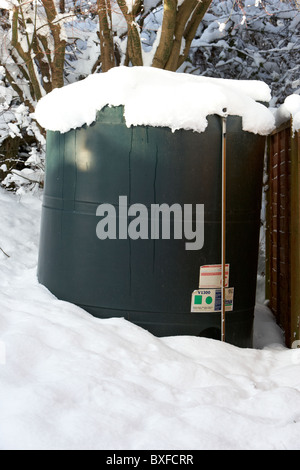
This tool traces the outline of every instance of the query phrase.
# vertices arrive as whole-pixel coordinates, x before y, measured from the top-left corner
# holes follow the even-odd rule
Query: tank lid
[[[106,106],[124,106],[124,115],[127,126],[147,125],[158,127],[169,127],[174,131],[181,129],[203,132],[207,126],[207,116],[214,114],[222,116],[225,107],[229,115],[241,116],[244,130],[249,132],[266,135],[273,131],[275,124],[274,114],[258,101],[269,102],[272,97],[268,85],[260,81],[231,80],[205,77],[167,71],[150,67],[121,67],[114,68],[105,73],[91,75],[83,80],[52,91],[38,102],[35,113],[36,118],[41,126],[49,130],[64,133],[72,129],[91,124],[95,121],[97,112]]]

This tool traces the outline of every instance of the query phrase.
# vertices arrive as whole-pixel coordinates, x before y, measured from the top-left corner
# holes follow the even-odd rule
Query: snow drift
[[[255,346],[264,349],[242,349],[210,339],[191,337],[156,338],[146,331],[122,319],[97,319],[73,305],[58,300],[36,281],[37,252],[41,203],[33,197],[19,198],[0,190],[1,225],[0,230],[0,449],[7,449],[191,449],[300,449],[300,350],[288,350],[283,346],[281,332],[272,321],[272,316],[266,307],[260,306],[256,309],[255,332]]]

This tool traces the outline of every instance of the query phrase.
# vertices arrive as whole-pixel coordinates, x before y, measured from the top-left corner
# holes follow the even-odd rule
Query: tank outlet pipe
[[[226,143],[227,125],[227,108],[224,108],[222,118],[222,212],[221,235],[221,256],[222,260],[221,265],[222,265],[221,284],[222,297],[221,310],[221,341],[225,343],[225,327],[226,305],[225,301],[226,285],[226,178],[226,153],[227,147]]]

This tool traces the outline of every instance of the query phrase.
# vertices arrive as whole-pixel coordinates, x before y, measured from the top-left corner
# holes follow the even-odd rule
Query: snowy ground
[[[41,202],[36,198],[11,196],[0,189],[0,249],[0,299],[0,449],[188,449],[300,449],[300,350],[289,350],[283,346],[282,333],[274,323],[268,308],[257,306],[255,325],[255,349],[241,349],[214,340],[192,337],[157,338],[123,319],[98,320],[74,306],[56,299],[36,281],[37,253]]]

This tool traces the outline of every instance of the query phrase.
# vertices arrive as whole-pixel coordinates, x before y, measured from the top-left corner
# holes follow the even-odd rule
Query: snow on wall
[[[83,80],[53,91],[41,99],[37,105],[35,113],[35,117],[41,125],[48,130],[64,132],[80,127],[85,124],[89,125],[95,121],[97,112],[107,105],[114,106],[124,105],[124,115],[127,126],[144,125],[168,127],[173,131],[181,129],[203,132],[207,126],[207,116],[214,114],[222,116],[226,108],[229,115],[242,116],[243,130],[267,136],[275,127],[275,116],[266,106],[256,101],[269,102],[271,98],[270,88],[263,82],[257,81],[243,81],[210,78],[172,72],[149,67],[116,67],[105,73],[91,75]]]
[[[292,126],[293,132],[300,131],[300,95],[292,94],[286,98],[283,104],[279,108],[274,111],[274,114],[276,122],[276,127],[278,127],[282,124],[291,119],[292,119]]]

